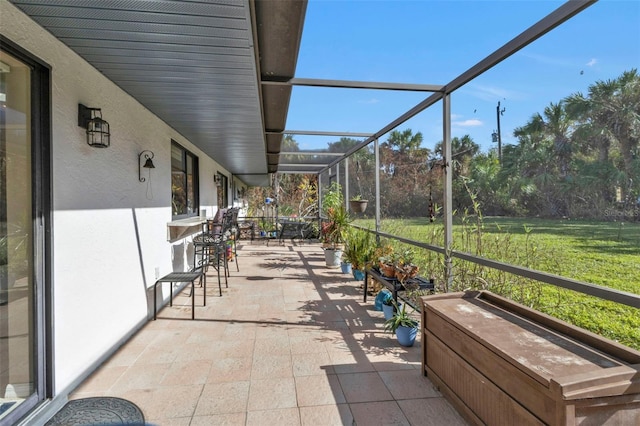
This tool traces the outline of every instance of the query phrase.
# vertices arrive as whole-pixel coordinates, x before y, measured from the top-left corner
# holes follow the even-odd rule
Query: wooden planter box
[[[494,425],[521,425],[538,424],[561,425],[640,425],[640,352],[634,350],[491,293],[483,291],[426,296],[421,298],[422,307],[423,347],[422,370],[460,412],[472,423]]]

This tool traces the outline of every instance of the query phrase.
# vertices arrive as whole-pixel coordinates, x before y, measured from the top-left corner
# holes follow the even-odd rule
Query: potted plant
[[[260,236],[263,237],[267,236],[267,232],[269,231],[269,222],[264,216],[260,218]]]
[[[383,298],[382,306],[382,310],[384,315],[385,321],[392,319],[396,310],[401,308],[403,304],[398,302],[396,309],[395,301],[390,293],[384,300]]]
[[[388,244],[382,244],[375,248],[373,255],[373,259],[375,268],[384,276],[390,278],[395,277],[394,256],[393,254],[394,250],[392,246]]]
[[[342,273],[347,274],[351,274],[352,272],[352,263],[346,260],[344,258],[340,265]]]
[[[391,318],[385,321],[385,330],[396,334],[399,343],[403,346],[413,346],[418,332],[419,322],[411,317],[410,313],[406,311],[406,303],[399,307],[392,298],[392,302],[395,308],[395,313]]]
[[[370,261],[374,247],[373,234],[362,229],[350,228],[346,238],[344,253],[344,258],[351,263],[355,280],[360,280],[364,279],[364,268]]]
[[[323,211],[326,216],[326,220],[322,224],[321,231],[326,263],[327,267],[339,267],[344,246],[346,234],[351,220],[347,211],[343,203],[343,199],[341,187],[338,183],[333,182],[326,192],[323,198]]]
[[[413,250],[410,249],[406,249],[399,252],[396,252],[393,264],[395,269],[395,277],[403,284],[407,279],[415,277],[419,271],[419,267],[415,264],[414,260],[415,254]]]
[[[364,199],[363,200],[361,195],[356,195],[350,199],[350,207],[353,212],[359,213],[363,213],[366,209],[368,204],[368,200]]]

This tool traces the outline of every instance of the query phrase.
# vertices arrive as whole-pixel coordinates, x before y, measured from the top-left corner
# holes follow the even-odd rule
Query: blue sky
[[[309,0],[296,72],[297,78],[309,78],[429,84],[446,84],[561,5],[562,1],[414,0]],[[491,134],[497,127],[496,108],[498,101],[505,109],[501,122],[503,144],[516,143],[512,131],[549,104],[578,91],[584,92],[596,81],[616,78],[625,70],[640,68],[640,0],[601,0],[576,16],[461,88],[452,95],[452,136],[470,135],[485,151],[496,146],[491,140]],[[361,132],[376,132],[430,95],[426,93],[350,89],[293,87],[286,129]],[[442,110],[438,103],[399,127],[423,133],[425,147],[431,148],[442,139]],[[296,135],[301,149],[321,148],[339,138]]]

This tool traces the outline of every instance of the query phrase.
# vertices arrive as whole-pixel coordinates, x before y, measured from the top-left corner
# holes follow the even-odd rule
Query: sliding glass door
[[[47,356],[45,341],[46,334],[44,316],[46,301],[44,297],[44,245],[43,194],[47,193],[39,177],[44,175],[41,165],[42,130],[41,125],[42,108],[48,111],[48,105],[41,105],[41,69],[21,58],[19,52],[12,51],[2,42],[0,53],[0,423],[21,417],[36,404],[44,399],[46,391],[46,378],[45,367]]]

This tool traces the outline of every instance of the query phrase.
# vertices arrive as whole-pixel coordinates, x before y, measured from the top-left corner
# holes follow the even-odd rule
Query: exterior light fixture
[[[138,164],[139,168],[139,182],[145,182],[146,178],[142,177],[141,173],[143,168],[151,169],[155,167],[152,161],[154,157],[154,152],[147,150],[140,152]],[[143,165],[142,164],[143,158],[145,161]],[[150,174],[150,169],[149,172]]]
[[[109,123],[102,119],[101,113],[101,109],[87,107],[81,104],[78,104],[78,125],[86,129],[87,139],[88,145],[98,148],[105,148],[110,146],[110,130]]]
[[[216,186],[219,187],[222,185],[222,180],[220,175],[215,173],[213,179]]]

